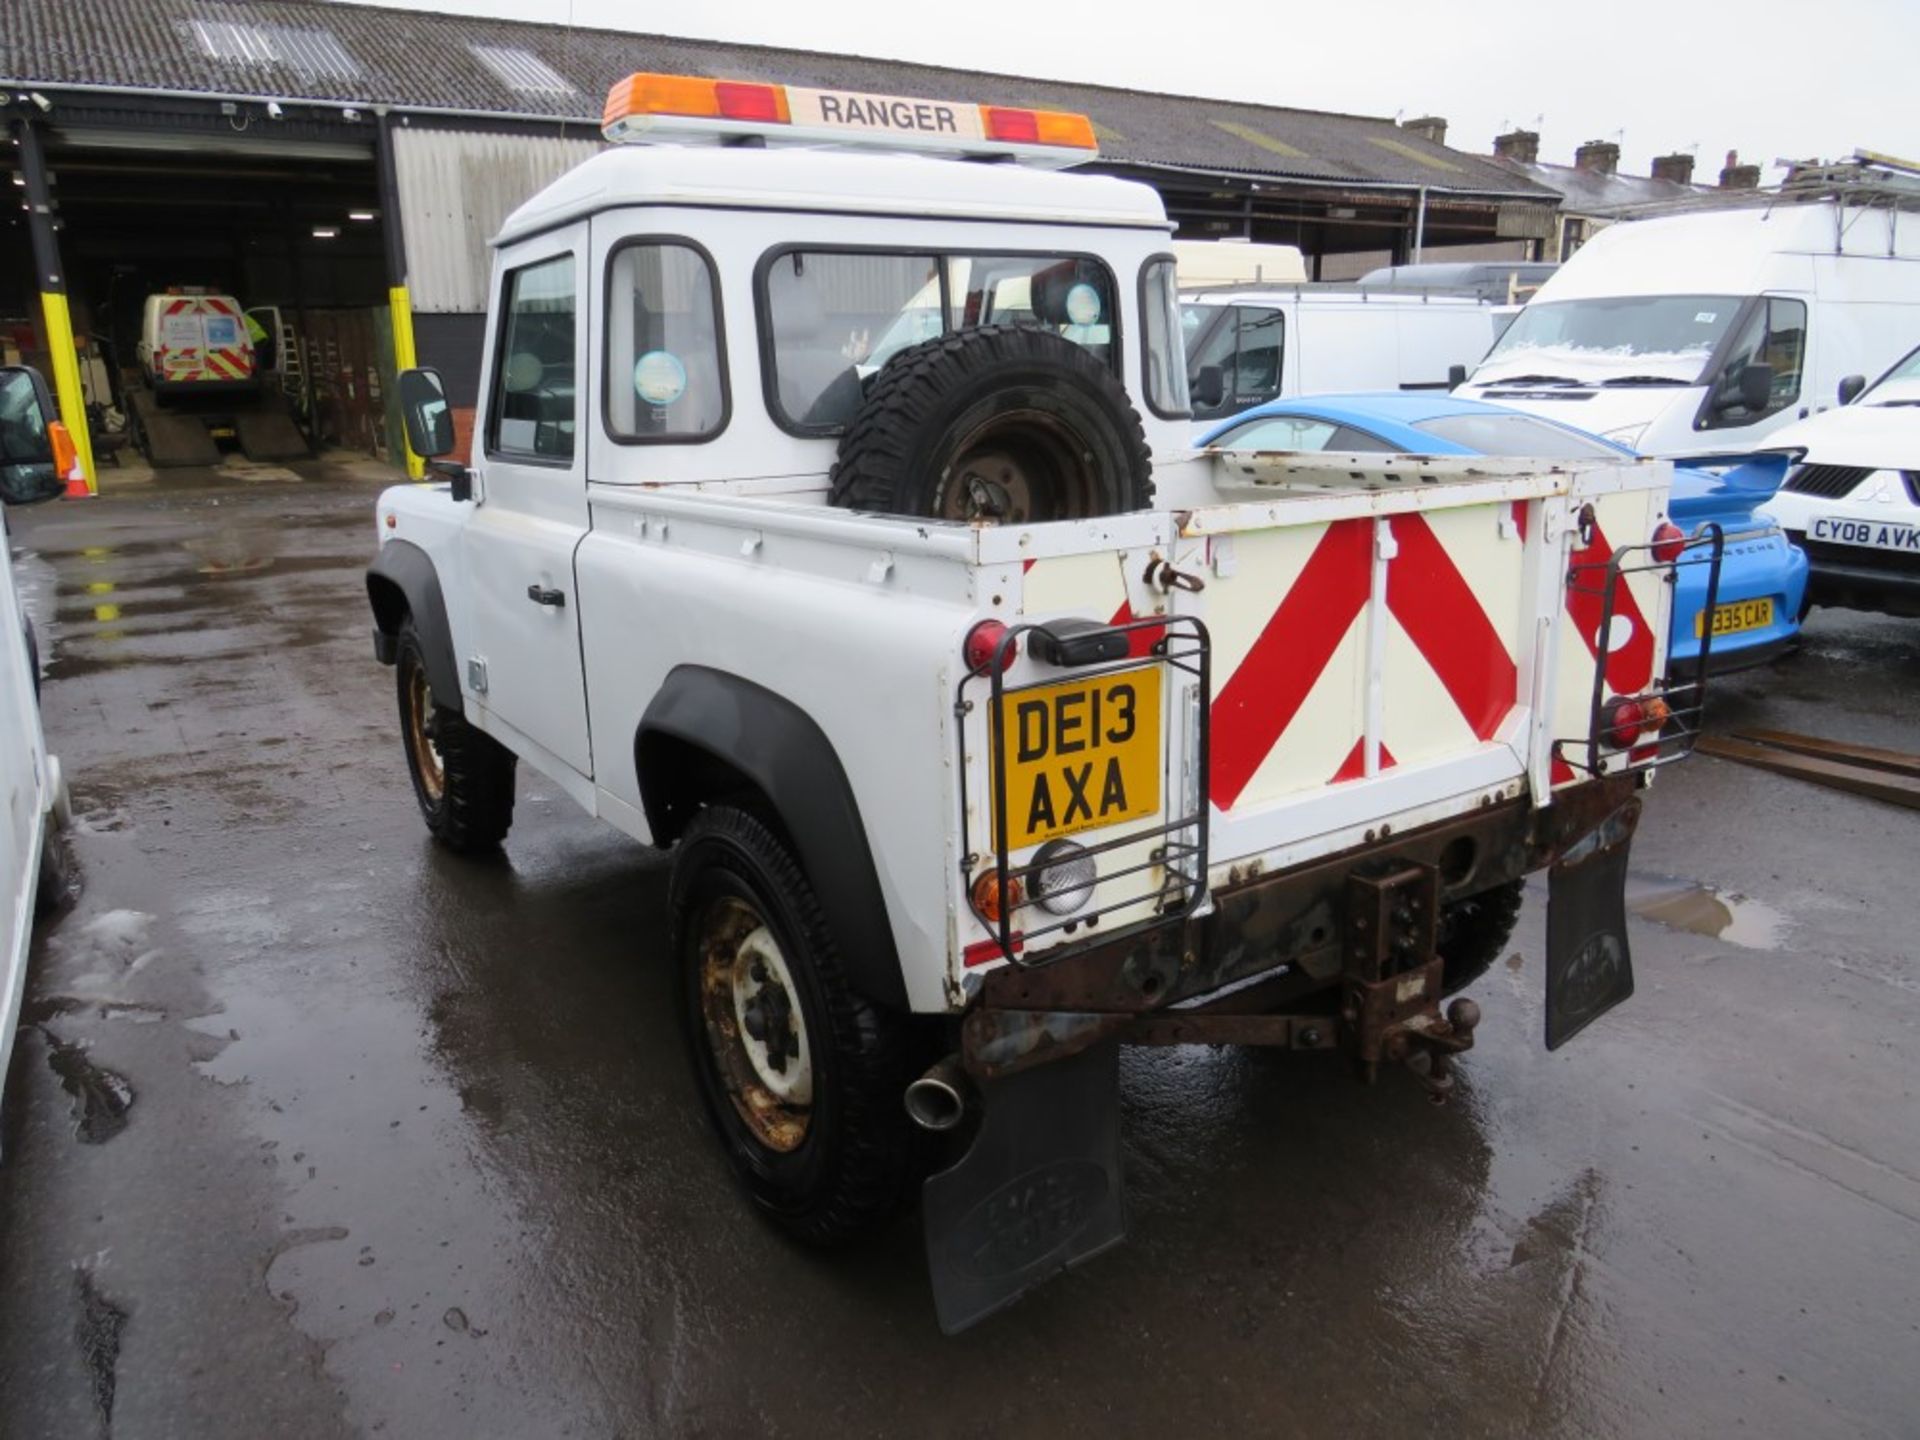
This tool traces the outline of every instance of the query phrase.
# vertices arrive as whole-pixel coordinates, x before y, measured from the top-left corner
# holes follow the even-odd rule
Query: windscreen
[[[772,361],[771,388],[776,420],[799,433],[830,433],[847,425],[863,400],[865,382],[892,356],[923,341],[977,325],[1018,324],[1045,327],[1084,347],[1110,367],[1115,361],[1115,290],[1110,272],[1095,259],[1057,255],[1025,255],[791,251],[776,255],[764,275],[761,319]]]
[[[1920,347],[1917,347],[1882,375],[1860,399],[1861,404],[1881,404],[1914,405],[1920,402]]]
[[[1483,456],[1585,459],[1623,459],[1621,452],[1600,441],[1542,419],[1523,414],[1462,413],[1416,422],[1415,429],[1461,445]]]
[[[1735,296],[1688,295],[1607,297],[1529,304],[1505,331],[1474,374],[1478,382],[1524,380],[1532,383],[1701,384],[1712,355],[1740,312],[1744,300]]]

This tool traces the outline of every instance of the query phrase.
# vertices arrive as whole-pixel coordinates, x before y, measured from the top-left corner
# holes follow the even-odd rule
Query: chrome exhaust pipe
[[[904,1098],[906,1111],[915,1124],[930,1132],[946,1132],[958,1126],[964,1117],[971,1099],[972,1088],[962,1068],[959,1056],[955,1054],[942,1059],[907,1087]]]

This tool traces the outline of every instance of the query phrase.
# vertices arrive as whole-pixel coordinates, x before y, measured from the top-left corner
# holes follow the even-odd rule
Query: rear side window
[[[568,463],[574,455],[577,423],[576,368],[576,284],[574,256],[567,254],[507,273],[504,284],[503,311],[488,416],[488,453],[556,464]]]
[[[1212,442],[1212,448],[1270,452],[1394,453],[1399,448],[1367,432],[1318,417],[1281,415],[1264,417],[1242,424]]]
[[[671,241],[636,240],[619,244],[607,263],[605,426],[616,442],[695,441],[713,438],[725,425],[729,409],[716,280],[706,254],[690,244]]]
[[[1461,413],[1415,423],[1415,429],[1455,443],[1486,457],[1533,457],[1555,459],[1623,459],[1621,453],[1606,444],[1556,424],[1523,414]]]
[[[1100,262],[1080,256],[833,251],[777,251],[762,264],[760,287],[763,365],[771,414],[783,428],[803,436],[840,433],[860,407],[867,382],[894,354],[930,339],[977,325],[1012,324],[1044,327],[1080,345],[1112,367],[1117,333],[1112,276]]]
[[[1188,418],[1192,412],[1184,350],[1184,322],[1177,299],[1176,262],[1170,258],[1150,259],[1142,269],[1141,292],[1144,393],[1150,409],[1163,418]]]

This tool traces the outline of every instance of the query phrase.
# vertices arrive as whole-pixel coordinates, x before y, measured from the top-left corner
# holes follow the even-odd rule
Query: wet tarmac
[[[1509,956],[1475,989],[1487,1015],[1452,1104],[1435,1109],[1404,1076],[1365,1090],[1329,1061],[1206,1049],[1130,1052],[1123,1067],[1130,1242],[959,1339],[937,1334],[911,1217],[865,1250],[832,1259],[794,1250],[736,1197],[698,1111],[663,967],[664,864],[528,776],[504,857],[464,863],[432,848],[416,816],[397,737],[391,673],[372,663],[359,570],[372,546],[371,487],[342,483],[173,489],[17,513],[14,546],[49,652],[44,713],[75,790],[78,901],[41,930],[0,1138],[0,1432],[10,1436],[1260,1435],[1913,1435],[1920,1426],[1920,960],[1920,814],[1700,757],[1660,777],[1635,856],[1637,997],[1555,1056],[1541,1048],[1542,895],[1531,896]],[[1821,612],[1800,656],[1720,688],[1717,718],[1920,749],[1920,625]]]

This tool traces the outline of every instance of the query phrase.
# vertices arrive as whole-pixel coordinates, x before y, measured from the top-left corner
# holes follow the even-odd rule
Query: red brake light
[[[1603,710],[1604,725],[1601,737],[1604,742],[1616,748],[1628,748],[1649,725],[1650,719],[1647,709],[1641,702],[1629,699],[1611,701]]]
[[[984,105],[981,109],[988,138],[999,141],[1031,144],[1039,142],[1039,118],[1035,111]]]
[[[1008,627],[1000,621],[990,619],[979,622],[969,631],[963,645],[963,657],[970,673],[982,672],[991,664]],[[1009,668],[1018,654],[1018,639],[1007,645],[1002,657],[1000,667],[1003,672]]]
[[[721,81],[715,83],[715,94],[720,115],[726,119],[788,124],[789,117],[784,88],[772,85]]]
[[[1651,548],[1654,558],[1661,563],[1670,564],[1678,560],[1685,549],[1686,543],[1685,533],[1670,521],[1663,521],[1653,532]]]

